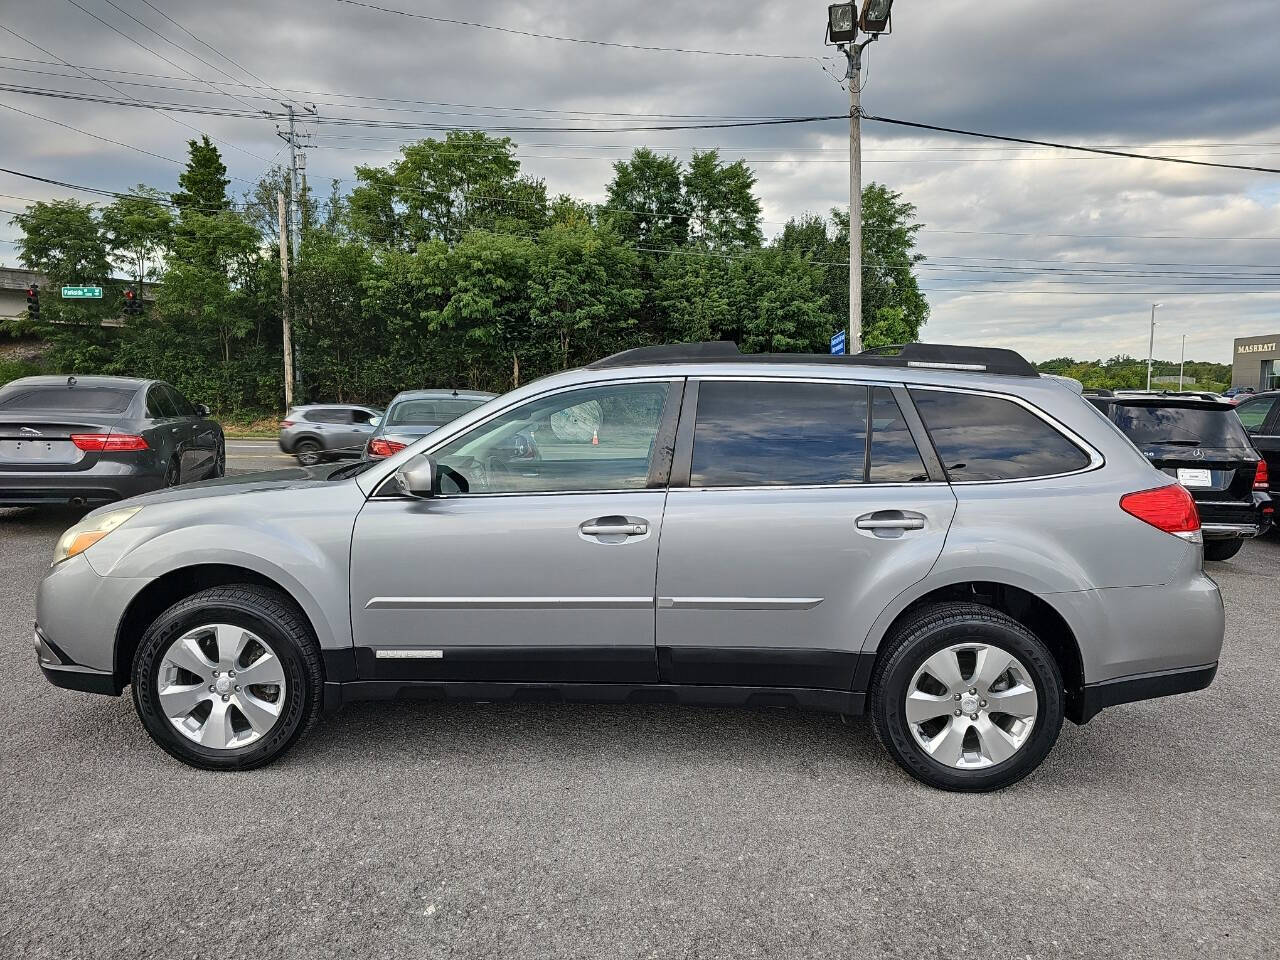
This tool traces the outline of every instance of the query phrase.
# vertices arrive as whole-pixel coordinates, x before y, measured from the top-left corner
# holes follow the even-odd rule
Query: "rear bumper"
[[[1265,529],[1260,523],[1204,523],[1201,528],[1204,539],[1223,539],[1250,538],[1258,536]]]
[[[1120,704],[1203,690],[1213,682],[1219,663],[1214,662],[1205,665],[1134,675],[1086,685],[1080,691],[1069,694],[1066,713],[1069,719],[1078,724],[1085,724],[1103,709]]]
[[[128,472],[89,471],[60,473],[0,472],[0,506],[53,506],[73,504],[98,505],[113,502],[156,490],[163,486],[164,470],[150,471],[138,470]]]
[[[1256,490],[1248,501],[1197,500],[1196,504],[1200,517],[1203,536],[1207,539],[1230,539],[1255,537],[1265,532],[1271,524],[1272,515],[1269,511],[1273,505],[1270,495]]]

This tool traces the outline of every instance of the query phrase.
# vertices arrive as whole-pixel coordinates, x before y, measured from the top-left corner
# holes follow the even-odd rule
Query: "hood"
[[[152,504],[169,503],[268,491],[283,491],[306,487],[327,485],[329,475],[347,465],[323,464],[308,468],[296,467],[245,475],[230,476],[179,486],[141,495],[98,508],[89,515],[108,512],[124,506],[144,506]]]

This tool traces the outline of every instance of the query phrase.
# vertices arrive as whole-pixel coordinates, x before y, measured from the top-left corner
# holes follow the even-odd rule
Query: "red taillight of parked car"
[[[149,449],[149,445],[144,437],[138,435],[120,434],[77,434],[69,436],[72,443],[81,450],[95,452],[114,452],[143,451]]]
[[[1175,484],[1127,494],[1120,498],[1120,509],[1159,529],[1184,539],[1197,539],[1200,532],[1200,521],[1196,504],[1190,493],[1180,484]]]
[[[283,430],[294,426],[294,421],[285,420],[280,423],[280,429]]]
[[[1260,459],[1257,464],[1253,486],[1254,491],[1269,491],[1269,479],[1267,463],[1264,459]]]
[[[406,445],[395,441],[379,438],[371,441],[369,447],[369,454],[371,458],[386,458],[404,449]]]

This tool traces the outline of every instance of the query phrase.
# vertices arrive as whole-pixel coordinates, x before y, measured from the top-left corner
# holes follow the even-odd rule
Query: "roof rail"
[[[852,356],[820,354],[743,354],[732,341],[673,344],[635,348],[605,357],[587,365],[588,370],[653,364],[714,362],[834,364],[939,369],[1027,377],[1040,377],[1035,367],[1019,354],[1009,349],[936,344],[913,343],[875,348]]]

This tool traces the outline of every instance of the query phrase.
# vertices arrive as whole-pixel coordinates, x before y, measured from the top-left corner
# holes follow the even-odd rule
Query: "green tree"
[[[529,283],[531,333],[548,341],[556,353],[554,369],[562,369],[630,345],[629,336],[636,323],[635,314],[643,300],[644,292],[639,283],[638,257],[609,229],[555,225],[541,233]]]
[[[614,162],[614,176],[606,188],[607,199],[602,215],[624,242],[636,246],[661,250],[682,246],[687,242],[689,233],[689,210],[682,183],[682,165],[677,158],[658,154],[647,148],[637,148],[629,159]]]
[[[24,321],[11,325],[11,333],[35,333],[50,342],[49,361],[59,369],[69,372],[92,372],[104,369],[113,359],[115,332],[102,326],[119,315],[121,304],[121,286],[111,281],[107,239],[94,207],[72,200],[34,203],[11,220],[23,231],[17,246],[20,263],[44,276],[39,322]],[[95,285],[104,287],[103,300],[64,300],[58,295],[62,285]]]
[[[108,250],[111,256],[128,264],[129,273],[139,286],[157,272],[159,259],[168,249],[172,241],[173,219],[164,193],[140,183],[133,190],[131,195],[119,198],[102,210],[101,226],[104,231]]]
[[[759,201],[754,192],[756,177],[743,160],[725,164],[720,159],[718,151],[713,149],[705,152],[695,151],[682,179],[687,206],[690,213],[689,232],[691,240],[713,250],[732,250],[759,247],[762,237],[760,221],[761,209]]]
[[[508,138],[493,138],[479,132],[450,131],[443,140],[426,140],[401,147],[401,158],[387,167],[356,167],[357,185],[349,199],[349,219],[353,230],[374,242],[396,244],[409,249],[434,238],[453,243],[470,229],[495,229],[507,232],[526,232],[542,228],[547,222],[547,196],[543,181],[519,176],[519,163],[514,154],[515,144]]]

